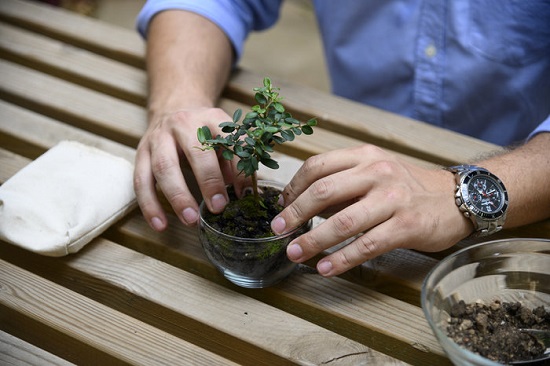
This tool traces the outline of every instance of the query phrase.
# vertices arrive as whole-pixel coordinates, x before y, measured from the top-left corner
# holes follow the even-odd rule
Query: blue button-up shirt
[[[313,0],[323,41],[334,93],[367,104],[502,145],[518,142],[538,132],[550,132],[550,1],[546,0],[409,0]],[[165,9],[184,9],[203,15],[219,26],[226,34],[232,43],[238,58],[242,53],[244,43],[249,32],[268,28],[276,22],[282,0],[148,0],[138,17],[138,29],[145,37],[148,23],[155,14]]]

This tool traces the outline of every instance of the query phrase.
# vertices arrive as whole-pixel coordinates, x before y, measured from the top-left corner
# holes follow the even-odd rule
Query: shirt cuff
[[[251,29],[257,29],[266,28],[274,23],[278,16],[278,11],[276,11],[279,2],[273,1],[270,11],[266,11],[267,15],[264,19],[254,20],[254,13],[260,5],[253,2],[247,6],[235,1],[202,1],[180,0],[157,0],[153,1],[149,0],[145,4],[138,15],[136,22],[136,26],[138,31],[145,40],[147,37],[147,33],[150,22],[155,15],[166,10],[183,10],[192,12],[202,16],[208,19],[218,26],[226,35],[229,39],[235,51],[237,61],[242,54],[244,49],[244,43]]]
[[[528,140],[532,138],[536,135],[543,132],[550,132],[550,114],[535,130],[530,133],[527,139]]]

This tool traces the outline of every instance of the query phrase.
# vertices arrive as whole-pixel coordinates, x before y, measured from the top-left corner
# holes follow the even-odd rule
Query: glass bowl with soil
[[[492,241],[471,246],[461,250],[445,258],[433,268],[424,281],[421,297],[423,311],[437,339],[452,362],[457,365],[494,365],[518,363],[548,357],[546,347],[523,329],[543,329],[550,330],[550,240],[540,239],[522,239],[518,238]]]
[[[238,200],[232,188],[228,187],[230,202],[222,213],[217,215],[210,213],[203,202],[200,207],[199,237],[204,250],[209,259],[228,280],[239,286],[247,288],[261,288],[271,286],[279,282],[291,274],[297,265],[288,259],[286,253],[286,248],[292,240],[310,230],[312,222],[307,222],[295,229],[282,235],[276,235],[271,231],[270,222],[284,208],[277,203],[284,185],[276,182],[259,180],[258,184],[263,203],[258,206],[252,193],[248,193]]]

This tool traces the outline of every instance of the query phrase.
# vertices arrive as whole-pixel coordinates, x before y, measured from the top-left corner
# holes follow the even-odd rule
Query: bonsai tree
[[[297,120],[287,111],[281,102],[282,98],[279,94],[280,89],[273,86],[270,78],[266,77],[263,80],[263,87],[254,88],[257,105],[252,106],[251,111],[247,113],[241,121],[242,110],[238,109],[233,113],[232,121],[224,122],[219,125],[226,136],[216,135],[214,138],[208,126],[204,126],[198,129],[197,134],[198,141],[202,144],[201,150],[214,150],[221,153],[224,159],[231,160],[236,156],[239,160],[237,164],[238,171],[247,177],[251,177],[255,201],[262,206],[262,202],[258,193],[257,174],[260,164],[272,169],[279,169],[279,164],[270,157],[275,145],[294,140],[296,135],[309,135],[313,133],[313,128],[317,123],[315,117],[304,123]]]
[[[272,232],[270,222],[283,208],[278,202],[281,186],[270,183],[262,184],[261,195],[258,186],[257,172],[260,164],[273,169],[279,168],[279,164],[271,157],[275,145],[294,140],[297,135],[313,133],[313,128],[317,123],[315,118],[303,123],[293,118],[281,103],[282,98],[279,94],[279,89],[274,87],[270,79],[266,77],[263,81],[263,87],[254,88],[256,104],[243,118],[242,110],[238,109],[233,114],[232,121],[224,122],[219,125],[223,134],[214,136],[208,127],[198,128],[197,135],[202,150],[214,150],[228,160],[238,158],[237,167],[241,174],[252,178],[253,194],[248,194],[238,199],[234,189],[228,188],[230,200],[221,214],[212,214],[201,205],[199,225],[199,237],[208,258],[228,280],[242,287],[255,288],[270,286],[280,281],[291,273],[297,265],[288,259],[285,248],[292,239],[310,230],[310,221],[284,234],[277,235]]]

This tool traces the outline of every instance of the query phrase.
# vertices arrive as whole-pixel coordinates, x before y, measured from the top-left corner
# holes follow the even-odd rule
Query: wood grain
[[[101,304],[73,292],[0,259],[0,305],[5,308],[14,310],[23,318],[31,318],[69,336],[76,341],[122,361],[138,365],[164,364],[173,365],[185,360],[190,364],[204,365],[221,364],[232,364],[231,362],[126,315],[113,310]],[[79,362],[88,363],[93,360],[78,360]],[[6,322],[4,315],[0,315],[2,322]]]

